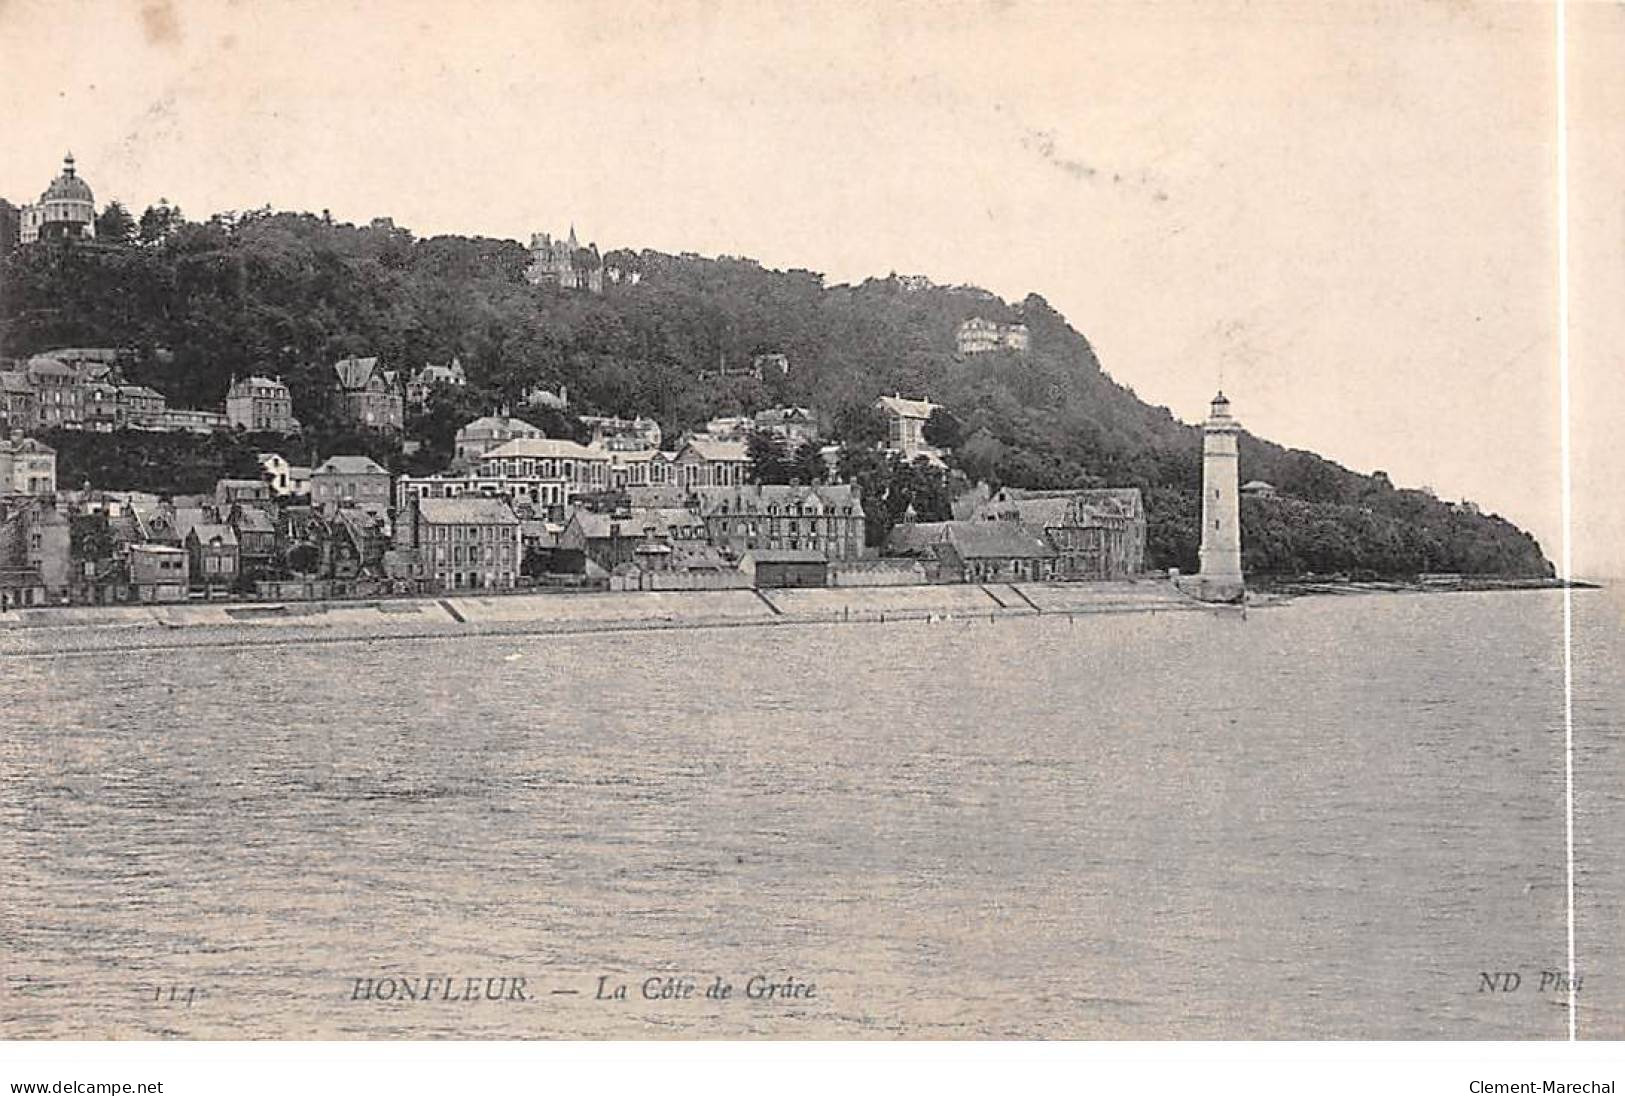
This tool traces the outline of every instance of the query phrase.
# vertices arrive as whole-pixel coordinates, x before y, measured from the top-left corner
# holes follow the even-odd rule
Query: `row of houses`
[[[166,396],[149,387],[127,382],[124,370],[130,359],[126,352],[103,348],[61,348],[0,370],[0,432],[75,429],[108,432],[117,429],[169,430],[208,433],[231,426],[225,415],[216,412],[168,407]]]

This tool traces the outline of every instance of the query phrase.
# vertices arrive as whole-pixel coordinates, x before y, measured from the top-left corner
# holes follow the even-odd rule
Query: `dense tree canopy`
[[[844,473],[881,491],[867,503],[888,527],[912,504],[917,516],[945,515],[950,481],[1048,488],[1088,485],[1139,486],[1147,495],[1150,557],[1156,566],[1192,566],[1199,534],[1200,432],[1119,385],[1102,369],[1088,341],[1037,295],[1012,306],[975,287],[918,286],[893,277],[831,287],[810,270],[772,271],[749,260],[610,251],[604,263],[641,276],[606,282],[603,294],[532,287],[521,276],[529,255],[514,241],[457,237],[418,238],[386,221],[362,228],[313,215],[258,210],[191,222],[163,204],[146,211],[121,245],[113,228],[129,218],[107,210],[108,242],[20,247],[0,271],[0,344],[14,358],[65,344],[130,347],[138,355],[132,380],[158,388],[177,406],[219,406],[232,377],[255,372],[281,376],[293,391],[296,412],[325,454],[345,436],[331,400],[332,362],[348,354],[377,355],[402,372],[460,356],[471,382],[464,392],[437,395],[407,426],[423,449],[408,459],[388,437],[353,439],[396,469],[426,470],[450,460],[452,435],[465,416],[519,406],[530,388],[568,386],[572,412],[657,417],[669,438],[718,416],[784,403],[816,408],[850,450],[881,440],[885,431],[872,406],[881,393],[925,397],[946,408],[928,424],[929,438],[952,446],[949,474],[854,457]],[[1249,567],[1262,571],[1364,569],[1387,573],[1446,570],[1544,574],[1551,570],[1534,541],[1511,525],[1351,471],[1313,455],[1243,436],[1241,476],[1271,481],[1283,497],[1243,508]],[[197,449],[204,465],[239,468],[246,443],[184,439],[123,442],[116,460],[69,442],[65,483],[84,475],[105,487],[150,483],[174,452],[141,455],[140,445]],[[962,359],[955,353],[955,327],[969,316],[1028,325],[1030,351],[1001,350]],[[785,353],[792,367],[751,375],[750,363],[758,353]],[[552,436],[572,436],[578,425],[560,415],[539,424]],[[779,477],[801,454],[764,462]]]

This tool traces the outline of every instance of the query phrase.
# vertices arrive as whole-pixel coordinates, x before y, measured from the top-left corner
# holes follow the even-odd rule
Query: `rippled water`
[[[1197,613],[334,644],[0,659],[0,698],[9,726],[0,758],[0,1035],[96,1037],[690,1036],[1560,1038],[1567,1033],[1563,995],[1538,985],[1565,957],[1561,596],[1547,593],[1313,599],[1239,618]],[[1577,593],[1581,1036],[1625,1036],[1620,712],[1625,709],[1625,615],[1611,594]],[[505,1000],[401,1000],[357,999],[356,983],[433,975]],[[812,998],[749,1000],[748,978],[815,984]],[[694,998],[643,1000],[645,978],[689,977]],[[1516,992],[1484,992],[1482,974],[1520,973]],[[726,1001],[702,995],[718,976],[734,987]]]

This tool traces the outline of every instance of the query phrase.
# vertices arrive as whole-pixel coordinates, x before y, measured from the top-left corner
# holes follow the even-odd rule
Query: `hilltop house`
[[[340,411],[344,418],[358,425],[387,430],[400,430],[404,423],[404,399],[396,373],[381,368],[378,357],[352,358],[338,361],[334,367]]]

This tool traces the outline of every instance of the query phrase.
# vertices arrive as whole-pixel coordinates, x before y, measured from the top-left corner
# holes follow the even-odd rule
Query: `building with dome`
[[[26,244],[44,240],[71,239],[93,239],[95,235],[95,211],[93,194],[87,183],[77,175],[74,158],[70,152],[65,158],[62,172],[42,194],[37,204],[23,207],[20,212],[20,242]]]

